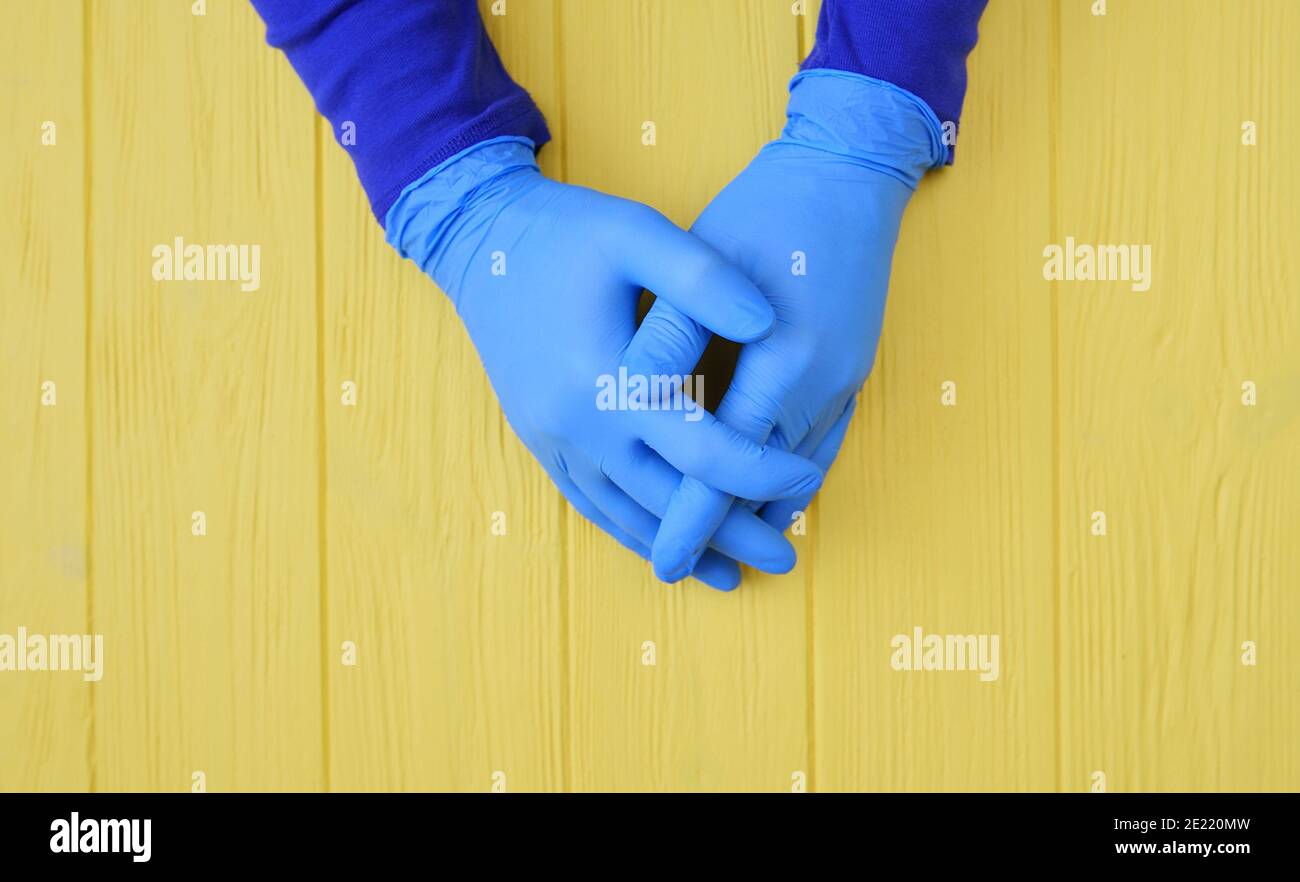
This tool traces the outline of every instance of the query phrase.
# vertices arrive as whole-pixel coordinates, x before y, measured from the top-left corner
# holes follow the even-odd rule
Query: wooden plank
[[[336,789],[491,789],[502,774],[508,791],[563,788],[563,501],[504,420],[472,345],[450,303],[426,277],[386,246],[347,158],[322,121],[320,135],[323,164],[324,408],[327,434],[328,618],[330,785]],[[552,3],[509,2],[502,17],[481,9],[511,75],[531,91],[555,129],[559,118]],[[561,157],[555,144],[542,152],[542,166],[556,174]],[[340,664],[343,640],[356,644],[357,664]],[[356,383],[356,406],[341,404],[342,383]],[[505,536],[492,533],[495,512],[504,514]]]
[[[568,525],[573,788],[578,789],[694,789],[789,790],[792,774],[806,768],[806,642],[803,573],[775,579],[748,573],[738,592],[724,596],[691,581],[670,589],[655,581],[648,566],[570,511]],[[566,165],[569,181],[648,203],[685,227],[782,125],[786,83],[796,68],[798,22],[784,4],[648,2],[607,3],[596,0],[563,3]],[[655,643],[656,665],[643,665],[646,642]],[[643,145],[646,122],[654,123],[655,145]]]
[[[0,674],[0,789],[186,789],[200,770],[209,789],[489,789],[500,771],[507,789],[788,789],[797,770],[813,789],[1088,789],[1102,771],[1109,790],[1293,789],[1300,785],[1298,656],[1300,479],[1296,239],[1300,182],[1290,162],[1300,14],[1287,0],[1189,0],[1175,17],[1159,5],[1112,0],[1104,18],[1086,4],[1002,0],[987,11],[974,57],[958,165],[927,180],[905,219],[880,355],[843,453],[811,515],[794,576],[748,579],[736,595],[658,586],[645,566],[569,510],[506,424],[453,310],[425,278],[384,246],[347,159],[246,3],[117,6],[54,0],[4,8],[15,49],[0,64],[11,160],[0,173],[6,297],[0,298],[0,389],[11,404],[0,424],[0,632],[103,633],[105,679],[91,685],[73,673]],[[818,3],[795,17],[792,4],[510,0],[502,17],[482,0],[487,26],[513,74],[537,96],[558,138],[541,156],[548,174],[652,203],[683,226],[781,125],[787,77],[812,44]],[[928,633],[999,633],[1001,676],[892,671],[890,637],[919,625]],[[1153,285],[1043,281],[1041,247],[1064,240],[1153,246]],[[260,284],[154,281],[152,248],[185,241],[260,245]],[[958,406],[940,406],[941,381],[957,381]],[[191,535],[192,511],[205,511],[207,535]],[[56,382],[57,405],[41,406],[44,380]],[[357,406],[341,403],[343,381],[357,383]],[[1256,643],[1258,664],[1242,665],[1242,642]],[[1107,535],[1090,532],[1096,510],[1107,512]],[[342,664],[342,641],[355,642],[357,665]],[[40,143],[45,120],[56,122],[57,144]],[[656,123],[656,146],[642,146],[643,122]],[[656,643],[656,666],[641,665],[645,640]],[[493,512],[506,514],[506,536],[491,534]],[[1255,383],[1257,405],[1242,405],[1244,381]]]
[[[0,130],[5,131],[6,161],[0,169],[0,252],[6,256],[0,268],[0,393],[7,404],[0,422],[0,634],[16,637],[19,626],[34,634],[83,634],[87,629],[85,352],[84,171],[86,144],[83,109],[82,26],[81,3],[70,0],[5,6],[4,24],[10,47],[0,58],[0,79],[7,98],[0,110]],[[88,682],[78,672],[0,672],[0,790],[85,790],[90,782],[88,755],[90,706],[100,682]]]
[[[1104,17],[1091,15],[1087,4],[1062,4],[1059,198],[1054,227],[1057,242],[1151,246],[1150,290],[1137,292],[1130,281],[1055,282],[1060,311],[1060,455],[1062,788],[1087,790],[1101,771],[1109,790],[1292,790],[1300,786],[1300,760],[1294,748],[1300,722],[1300,650],[1294,631],[1300,616],[1300,384],[1300,278],[1294,244],[1300,231],[1300,178],[1292,158],[1300,127],[1294,112],[1300,6],[1283,0],[1182,3],[1178,7],[1114,0]],[[1256,666],[1241,663],[1246,640],[1259,647]],[[1257,405],[1243,405],[1243,382],[1256,385]],[[1106,513],[1106,535],[1094,535],[1092,514]],[[1243,123],[1257,126],[1256,145],[1243,144]]]
[[[991,4],[981,23],[981,43],[973,54],[956,166],[928,176],[907,210],[896,253],[886,318],[876,361],[840,456],[809,516],[809,536],[816,544],[813,590],[815,766],[810,783],[818,790],[1041,790],[1054,787],[1054,583],[1052,519],[1052,325],[1047,286],[1040,279],[1038,250],[1049,234],[1051,6],[1027,1]],[[998,635],[1000,672],[990,683],[967,671],[896,671],[891,665],[893,635],[912,636],[917,626],[926,634]],[[941,387],[955,382],[956,406],[942,404]]]
[[[318,788],[323,782],[318,521],[319,447],[315,317],[311,106],[285,60],[264,46],[262,24],[247,3],[208,3],[205,16],[192,15],[190,4],[90,4],[89,71],[93,150],[90,177],[91,273],[89,359],[92,454],[92,627],[104,634],[107,671],[94,696],[94,784],[100,789],[189,790],[196,772],[205,773],[207,790]],[[178,237],[191,244],[234,244],[260,248],[260,285],[246,292],[239,281],[156,281],[154,248]],[[193,534],[196,510],[206,517],[206,535]]]

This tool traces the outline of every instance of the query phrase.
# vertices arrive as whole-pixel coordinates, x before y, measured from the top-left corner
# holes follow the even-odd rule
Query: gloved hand
[[[924,172],[947,158],[939,122],[924,101],[890,84],[848,72],[817,69],[801,72],[792,81],[783,137],[769,145],[710,203],[691,230],[719,251],[759,286],[777,313],[777,328],[769,337],[742,347],[734,378],[718,410],[717,417],[755,442],[807,456],[826,470],[839,451],[860,389],[872,366],[882,320],[893,250],[904,208]],[[725,488],[714,489],[688,475],[673,495],[652,548],[655,574],[671,583],[689,574],[715,530],[735,513]],[[642,324],[656,333],[640,336],[626,356],[629,370],[654,371],[657,364],[694,363],[708,342],[709,332],[672,304],[659,300]],[[811,490],[763,506],[762,519],[782,531],[816,492]]]
[[[386,239],[404,256],[413,259],[452,299],[476,347],[511,426],[577,510],[647,560],[659,521],[684,473],[731,493],[753,499],[803,497],[820,486],[822,471],[804,458],[748,441],[690,400],[676,399],[677,409],[603,410],[599,394],[615,376],[634,333],[647,347],[664,347],[647,339],[663,329],[636,329],[636,305],[643,286],[719,334],[741,342],[760,340],[772,331],[773,311],[761,294],[714,250],[644,205],[553,181],[540,174],[527,138],[502,138],[484,142],[448,160],[405,189],[386,215]],[[771,572],[786,572],[794,565],[794,550],[786,538],[749,511],[738,511],[722,520],[715,542],[724,555]],[[696,576],[717,588],[730,589],[740,581],[737,563],[714,553],[701,561]],[[664,375],[688,375],[696,360],[665,366]],[[641,403],[673,405],[666,396]]]

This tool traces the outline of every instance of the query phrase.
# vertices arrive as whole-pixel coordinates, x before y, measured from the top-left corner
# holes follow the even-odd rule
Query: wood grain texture
[[[1300,262],[1294,245],[1300,232],[1300,180],[1295,161],[1300,6],[1293,3],[1195,1],[1170,9],[1160,4],[1112,2],[1104,18],[1070,4],[1062,7],[1056,241],[1150,244],[1153,264],[1150,291],[1136,293],[1129,282],[1058,282],[1059,346],[1062,781],[1064,789],[1085,789],[1099,770],[1109,790],[1298,789],[1300,761],[1294,748],[1300,723],[1300,374]],[[1242,665],[1243,642],[1258,646],[1257,666]],[[1091,515],[1105,512],[1107,535],[1093,536]],[[1242,144],[1244,121],[1257,124],[1257,145]],[[1246,380],[1257,384],[1257,405],[1241,403]]]
[[[907,210],[896,251],[886,316],[876,360],[845,443],[809,516],[809,534],[816,543],[812,585],[816,764],[811,783],[818,790],[992,790],[1054,788],[1054,591],[1052,515],[1052,315],[1038,255],[1050,232],[1049,85],[1052,11],[1048,3],[992,3],[981,23],[981,43],[974,53],[955,166],[928,175]],[[987,683],[970,671],[900,672],[891,668],[892,637],[919,627],[927,634],[999,635],[1001,675]],[[942,404],[942,383],[955,383],[956,405]]]
[[[7,49],[0,56],[0,80],[7,100],[0,107],[0,128],[6,141],[6,159],[0,174],[0,314],[0,480],[0,633],[14,636],[21,625],[33,634],[84,633],[87,627],[84,249],[85,146],[81,4],[65,1],[3,6]],[[103,683],[86,682],[78,672],[5,672],[0,675],[0,790],[85,790],[91,782],[88,755],[93,694]]]
[[[192,15],[188,4],[90,3],[91,233],[90,343],[92,629],[104,634],[107,673],[95,692],[93,783],[98,789],[190,790],[193,771],[205,772],[207,790],[316,788],[322,785],[317,401],[313,253],[313,113],[286,61],[262,48],[263,28],[247,4],[208,3],[205,16]],[[260,289],[246,292],[234,281],[157,282],[152,276],[153,248],[180,236],[189,242],[260,245]],[[194,511],[206,514],[206,536],[191,533]]]
[[[404,262],[386,245],[346,157],[322,121],[320,148],[323,156],[324,407],[327,442],[327,556],[330,785],[337,789],[426,789],[489,790],[502,775],[508,791],[563,788],[564,659],[562,499],[506,424],[478,358],[449,301],[412,263]],[[531,91],[553,125],[558,118],[553,9],[549,3],[513,3],[506,16],[483,15],[511,73]],[[356,383],[357,404],[343,407],[340,388],[347,380]],[[342,641],[356,644],[357,665],[341,665]],[[558,171],[559,150],[546,148],[542,164],[552,175]],[[492,533],[493,514],[504,516],[505,536]]]
[[[6,159],[0,167],[0,446],[0,629],[104,634],[105,679],[92,685],[73,673],[0,673],[0,789],[185,790],[202,770],[209,789],[789,790],[798,771],[813,790],[1088,790],[1102,771],[1107,790],[1300,789],[1300,646],[1300,288],[1296,94],[1300,8],[1290,0],[1109,1],[1102,17],[1085,0],[996,0],[982,20],[955,166],[927,177],[905,217],[878,359],[843,451],[796,544],[802,562],[788,578],[747,577],[737,594],[656,583],[647,566],[570,510],[502,418],[476,354],[446,298],[384,244],[346,154],[244,0],[209,0],[201,17],[186,3],[0,0]],[[479,5],[509,71],[538,99],[556,138],[539,156],[548,175],[647,202],[685,226],[782,124],[786,83],[813,41],[819,3],[790,0],[511,0]],[[1001,676],[987,684],[969,672],[910,674],[890,669],[890,638],[920,625],[928,633],[999,634]],[[1087,243],[1151,245],[1152,287],[1045,280],[1042,248],[1070,236]],[[185,241],[260,245],[260,290],[228,282],[155,282],[152,247]],[[57,382],[57,406],[41,406],[43,380]],[[940,383],[956,382],[957,406],[942,405]],[[1107,513],[1107,535],[1092,535],[1092,512]],[[57,123],[57,145],[41,145],[44,121]],[[194,510],[206,513],[207,535],[191,535]],[[1257,665],[1241,664],[1243,642],[1256,644]],[[1255,122],[1257,144],[1242,144],[1243,122]]]

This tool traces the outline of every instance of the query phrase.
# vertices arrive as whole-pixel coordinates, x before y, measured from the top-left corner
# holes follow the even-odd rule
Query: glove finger
[[[639,541],[621,528],[608,517],[586,496],[568,476],[551,467],[545,469],[555,485],[577,512],[610,535],[627,548],[640,555],[647,556],[648,550],[646,544]]]
[[[814,429],[798,437],[793,436],[779,421],[773,429],[766,442],[766,446],[793,452],[808,459],[819,442],[832,427],[834,419],[823,418]],[[752,511],[757,511],[766,504],[762,501],[740,500],[735,504],[741,505]],[[840,414],[840,409],[832,409],[831,413]]]
[[[840,416],[810,454],[812,460],[827,471],[837,456],[845,437],[857,403],[857,396],[853,395]],[[769,503],[763,507],[759,514],[763,521],[775,529],[783,531],[789,528],[796,513],[805,510],[815,494],[815,492],[802,497],[785,499]]]
[[[686,476],[672,496],[661,526],[652,544],[652,559],[656,575],[664,581],[673,582],[685,577],[696,565],[712,536],[722,523],[732,505],[733,496],[712,487],[694,477]],[[762,371],[755,371],[755,359],[762,359],[766,352],[760,350],[745,350],[733,382],[719,406],[717,419],[749,440],[762,444],[768,442],[780,411],[780,404],[769,395],[751,392],[753,381]],[[780,446],[767,444],[767,450],[784,452]]]
[[[761,446],[700,408],[687,415],[697,417],[694,421],[663,411],[639,411],[640,437],[675,468],[685,475],[697,478],[727,494],[750,499],[771,500],[815,493],[823,478],[822,470],[810,461],[789,452]]]
[[[762,339],[771,333],[775,320],[775,313],[765,297],[743,274],[703,240],[681,229],[655,210],[637,203],[625,202],[626,207],[615,244],[628,282],[647,289],[714,333],[744,344]]]
[[[794,545],[778,530],[774,530],[757,517],[754,512],[737,510],[729,513],[713,537],[712,547],[727,557],[768,573],[785,573],[793,567],[795,560]],[[601,464],[601,471],[642,507],[658,517],[666,511],[673,492],[681,483],[681,475],[644,445],[637,445],[636,449]]]
[[[792,441],[793,435],[783,431],[784,427],[780,425],[775,427],[766,445],[784,450],[788,450],[809,459],[833,427],[843,413],[844,402],[839,402],[832,408],[828,409],[812,428],[804,433],[797,441]],[[736,503],[758,513],[767,503],[761,501],[744,500]]]
[[[719,591],[729,592],[738,587],[741,581],[741,572],[737,562],[713,550],[709,550],[701,559],[695,569],[691,574],[694,578]]]
[[[623,363],[630,372],[647,377],[689,374],[699,362],[711,337],[710,332],[663,299],[658,299],[652,306],[631,340],[624,354]]]
[[[660,580],[671,583],[678,581],[690,573],[706,548],[709,540],[724,521],[732,505],[733,497],[712,488],[695,478],[685,477],[673,492],[659,530],[652,542],[652,562],[655,574]]]
[[[646,561],[650,560],[648,541],[642,541],[608,515],[603,507],[592,501],[592,496],[582,490],[578,482],[563,474],[547,468],[548,473],[563,495],[579,513]],[[715,552],[702,558],[693,576],[708,586],[724,592],[733,590],[739,585],[741,578],[739,567],[735,561]],[[608,504],[617,498],[598,492],[596,496],[605,496],[601,501]],[[633,502],[610,484],[611,489],[630,503]],[[600,476],[601,481],[609,485],[608,479]],[[654,530],[652,526],[649,536],[653,538]],[[583,470],[574,468],[575,474]],[[650,518],[657,525],[657,519]]]
[[[650,545],[658,528],[659,519],[630,497],[590,463],[583,462],[570,467],[570,475],[579,490],[622,530],[636,539],[640,544]]]

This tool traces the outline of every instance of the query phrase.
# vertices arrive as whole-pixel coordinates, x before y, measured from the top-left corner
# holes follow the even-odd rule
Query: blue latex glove
[[[770,334],[775,316],[762,294],[718,253],[647,206],[547,179],[539,171],[527,138],[489,140],[451,158],[405,189],[386,216],[387,239],[403,256],[411,258],[450,296],[475,345],[510,424],[576,510],[647,559],[661,517],[683,474],[701,478],[728,493],[756,499],[803,497],[820,485],[822,470],[792,453],[764,448],[722,424],[700,406],[679,401],[686,410],[613,410],[600,408],[601,377],[615,377],[635,332],[640,344],[662,350],[664,343],[649,340],[663,327],[636,328],[636,308],[642,287],[687,311],[695,321],[737,341],[757,341]],[[794,550],[786,538],[749,511],[737,511],[722,522],[715,542],[726,556],[768,571],[786,572],[794,565]],[[736,562],[714,553],[701,560],[696,576],[715,587],[730,589],[740,581]],[[688,374],[696,362],[664,365],[663,375]]]
[[[717,249],[759,286],[777,313],[777,328],[768,338],[742,347],[733,381],[718,410],[717,417],[757,443],[796,452],[827,470],[840,449],[860,389],[872,366],[883,315],[892,255],[904,207],[925,171],[945,161],[940,123],[924,101],[890,84],[848,72],[815,69],[800,73],[791,81],[787,124],[779,141],[768,144],[701,214],[691,231]],[[710,538],[730,514],[732,497],[688,476],[674,493],[652,548],[656,575],[674,582],[690,572]],[[653,365],[689,363],[703,352],[710,333],[673,305],[660,300],[644,321],[657,332],[640,338],[626,356],[630,370],[654,370]],[[766,505],[760,514],[767,523],[783,531],[812,498],[812,490]]]

